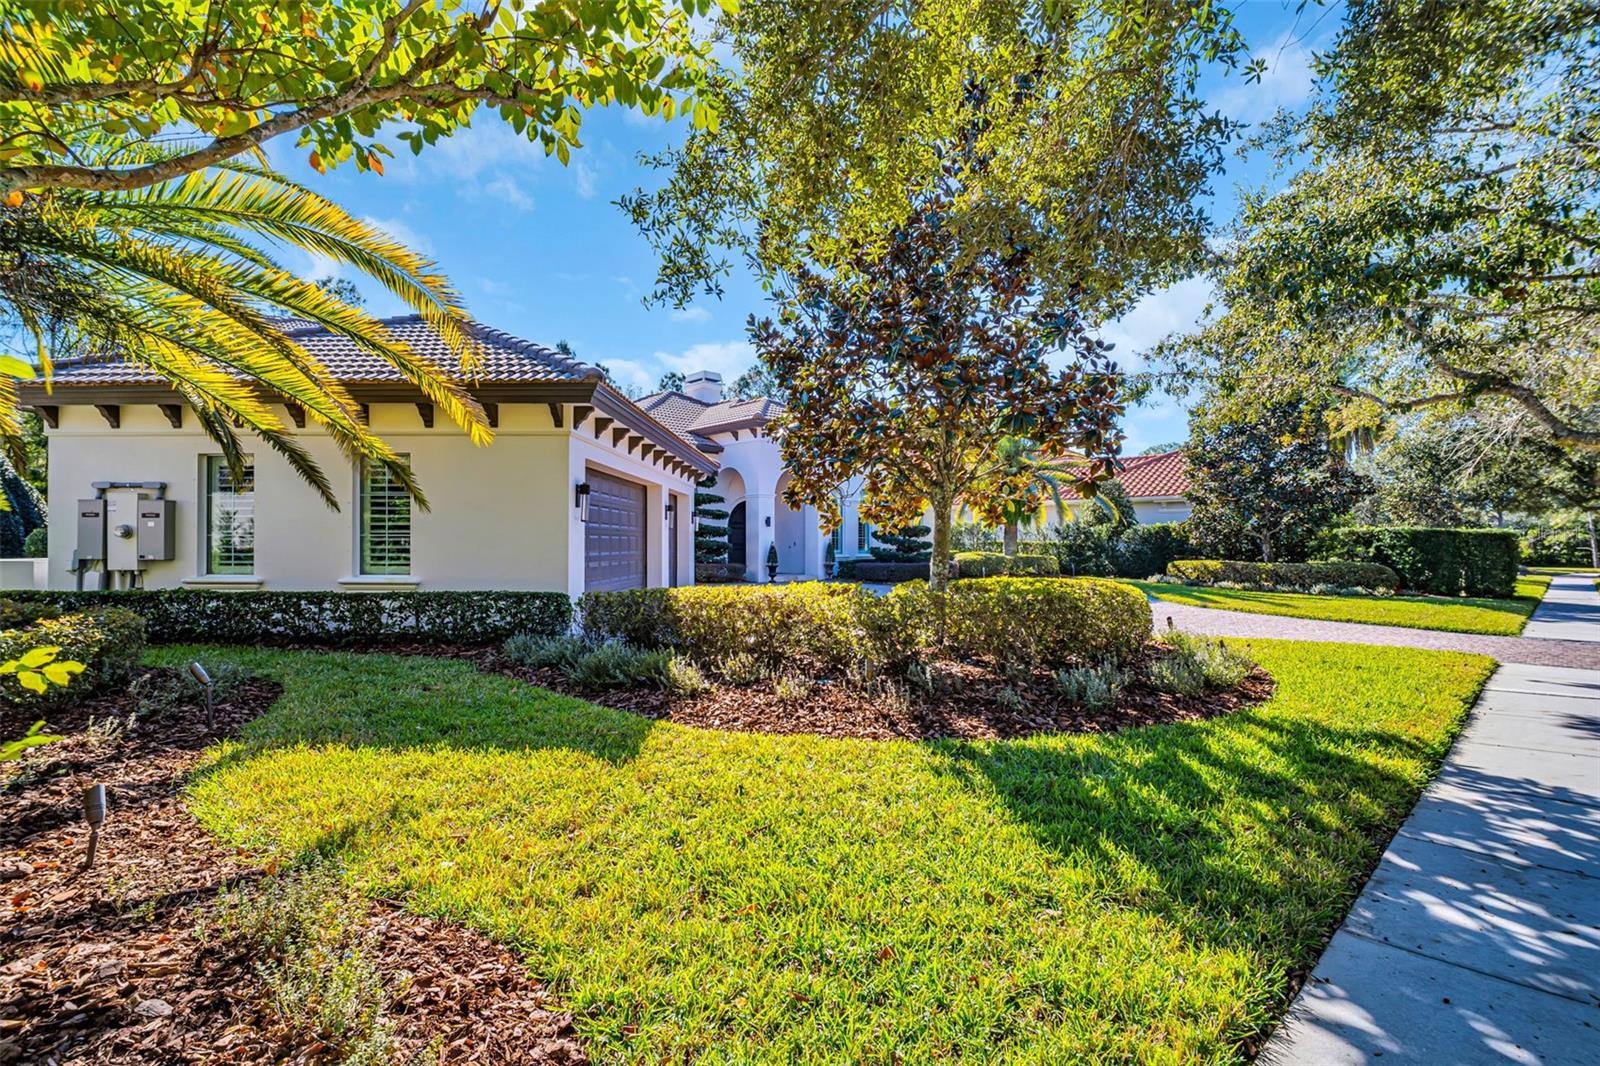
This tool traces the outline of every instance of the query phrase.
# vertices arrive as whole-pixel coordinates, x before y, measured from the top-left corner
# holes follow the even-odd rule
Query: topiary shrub
[[[13,675],[0,675],[0,700],[11,703],[54,703],[75,702],[83,696],[105,686],[125,682],[139,662],[145,647],[144,619],[131,611],[112,608],[89,613],[67,614],[51,618],[42,618],[27,627],[0,632],[0,662],[19,658],[32,648],[59,647],[58,660],[80,661],[86,669],[68,685],[39,695],[22,688]]]
[[[1443,595],[1506,597],[1513,596],[1520,558],[1518,534],[1510,529],[1457,529],[1398,527],[1350,527],[1326,531],[1318,541],[1318,553],[1329,559],[1381,563],[1397,573],[1404,588]]]
[[[1167,568],[1167,575],[1195,585],[1237,585],[1264,589],[1312,592],[1330,587],[1340,589],[1354,588],[1391,591],[1399,585],[1399,579],[1393,570],[1379,564],[1352,562],[1272,563],[1230,560],[1203,560],[1181,559],[1172,561]]]
[[[973,551],[956,553],[954,559],[958,578],[971,578],[991,576],[1055,575],[1061,573],[1054,555],[1038,554],[1022,554],[1007,556],[1002,553]]]
[[[23,540],[22,549],[22,556],[29,558],[44,558],[48,556],[48,529],[46,525],[39,525],[30,531]]]

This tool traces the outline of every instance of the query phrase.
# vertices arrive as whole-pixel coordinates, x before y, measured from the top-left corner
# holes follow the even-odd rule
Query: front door
[[[646,585],[646,489],[644,485],[591,469],[586,473],[590,484],[589,519],[585,526],[585,590],[594,591],[640,588]]]
[[[727,559],[730,564],[746,567],[746,505],[741,501],[730,510],[728,520],[728,534],[729,550]]]

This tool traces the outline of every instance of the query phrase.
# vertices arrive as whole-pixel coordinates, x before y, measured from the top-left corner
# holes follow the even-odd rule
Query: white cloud
[[[1129,370],[1138,367],[1144,353],[1171,334],[1197,324],[1215,295],[1210,283],[1202,277],[1192,277],[1146,296],[1126,314],[1102,327],[1099,332],[1101,339],[1114,345],[1112,356],[1123,370]]]
[[[1235,120],[1254,123],[1269,118],[1280,108],[1294,108],[1308,99],[1316,80],[1311,67],[1312,53],[1293,37],[1291,32],[1282,35],[1268,47],[1257,52],[1253,58],[1263,60],[1267,67],[1257,82],[1245,82],[1242,75],[1237,75],[1236,82],[1213,98],[1212,104],[1226,116]]]
[[[754,347],[747,341],[697,343],[679,353],[657,351],[653,356],[654,361],[664,370],[674,370],[687,374],[701,369],[720,373],[727,384],[757,362]]]
[[[513,178],[504,174],[498,174],[478,188],[478,193],[497,202],[522,211],[531,210],[534,203],[532,199]]]
[[[579,157],[572,165],[572,170],[576,193],[583,199],[592,199],[596,194],[597,189],[598,171],[585,160]]]
[[[691,306],[684,308],[671,310],[669,316],[673,322],[702,323],[708,322],[712,317],[710,312],[703,307]]]
[[[432,244],[426,237],[410,227],[406,222],[395,218],[383,218],[371,216],[363,216],[361,221],[368,225],[381,230],[413,251],[431,257],[434,253]]]
[[[479,288],[485,293],[492,296],[502,296],[509,295],[514,291],[514,287],[508,283],[500,281],[491,277],[484,276],[476,279]]]

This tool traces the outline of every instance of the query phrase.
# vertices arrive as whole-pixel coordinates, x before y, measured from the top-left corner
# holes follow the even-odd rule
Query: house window
[[[844,550],[844,541],[843,526],[842,523],[832,531],[830,538],[830,543],[835,555],[842,555]]]
[[[871,525],[867,521],[857,520],[857,554],[864,554],[868,552],[870,547]]]
[[[241,479],[237,483],[225,457],[205,456],[205,573],[212,575],[254,574],[254,472],[251,457],[245,457]]]
[[[410,574],[411,565],[411,500],[401,482],[384,466],[363,463],[360,489],[360,571],[366,575]],[[401,455],[400,460],[408,461],[409,457]]]

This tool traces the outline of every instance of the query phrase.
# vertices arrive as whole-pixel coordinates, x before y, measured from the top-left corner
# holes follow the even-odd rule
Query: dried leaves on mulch
[[[248,857],[216,845],[180,802],[182,780],[217,736],[207,731],[202,709],[179,705],[147,720],[129,720],[135,701],[117,692],[48,715],[50,729],[68,739],[34,749],[0,778],[0,1063],[320,1063],[334,1058],[335,1049],[288,1027],[275,1015],[247,948],[211,936],[209,916],[221,892],[271,874]],[[392,997],[387,1013],[407,1054],[435,1048],[427,1062],[583,1064],[569,1016],[546,1009],[543,990],[504,949],[476,933],[378,902],[370,912],[376,964]],[[218,733],[230,733],[269,707],[280,691],[274,682],[255,679],[243,683],[217,707]],[[82,791],[94,782],[108,785],[110,811],[93,869],[81,871],[87,837],[80,806]],[[0,736],[20,736],[33,717],[0,708]],[[149,671],[157,682],[171,671]]]
[[[938,663],[940,682],[933,696],[911,688],[903,701],[827,679],[812,683],[801,698],[779,696],[770,683],[741,686],[715,684],[701,695],[683,696],[652,688],[595,690],[576,686],[558,669],[521,667],[494,651],[456,650],[458,654],[475,659],[481,667],[622,710],[690,726],[738,731],[875,739],[1009,739],[1041,733],[1106,733],[1137,727],[1210,718],[1265,701],[1276,689],[1271,677],[1257,667],[1237,688],[1190,698],[1161,692],[1141,683],[1130,684],[1115,707],[1091,709],[1062,700],[1045,676],[1015,681],[975,663]],[[1154,643],[1144,651],[1144,658],[1165,653]],[[1000,694],[1008,688],[1020,698],[1008,704]]]

